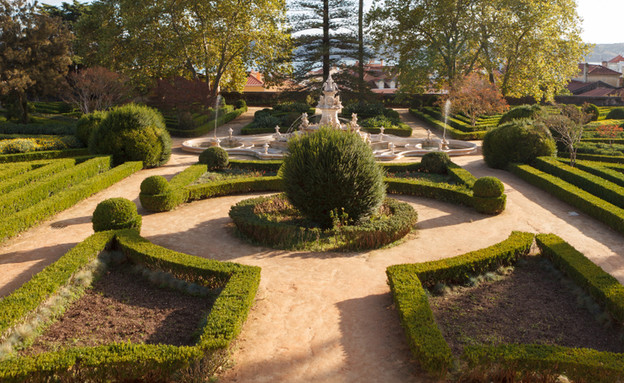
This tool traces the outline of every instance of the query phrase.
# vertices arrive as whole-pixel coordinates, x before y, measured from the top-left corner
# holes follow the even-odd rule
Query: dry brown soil
[[[392,264],[429,261],[450,257],[486,247],[506,239],[513,230],[557,234],[622,282],[624,278],[624,237],[601,223],[583,214],[569,215],[575,209],[507,172],[488,168],[479,154],[453,159],[478,177],[492,175],[502,179],[508,196],[506,212],[494,217],[480,214],[469,208],[434,200],[404,196],[397,198],[411,204],[419,214],[418,230],[408,239],[392,248],[356,253],[320,253],[280,251],[251,245],[233,235],[228,213],[229,207],[251,195],[238,195],[216,198],[185,204],[170,212],[151,214],[138,207],[143,219],[142,235],[158,245],[197,256],[258,266],[263,268],[257,298],[233,350],[233,366],[221,375],[220,382],[385,382],[423,382],[428,380],[413,361],[399,323],[386,280],[385,269]],[[197,160],[197,156],[183,153],[175,149],[171,160],[165,167],[142,171],[91,197],[17,237],[0,245],[0,296],[5,296],[92,233],[90,218],[98,202],[110,197],[126,197],[139,205],[138,196],[141,180],[159,173],[169,178]],[[416,129],[416,134],[427,134],[403,109],[400,114]],[[231,124],[243,126],[252,119],[254,108]]]

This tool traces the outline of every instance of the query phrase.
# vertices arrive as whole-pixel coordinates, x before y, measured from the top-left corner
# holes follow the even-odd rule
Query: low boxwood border
[[[215,128],[215,120],[206,122],[199,127],[194,129],[189,129],[187,130],[183,129],[167,128],[171,136],[178,137],[188,138],[201,136],[211,131]],[[233,120],[241,115],[247,111],[247,105],[243,108],[236,109],[231,112],[227,113],[222,116],[218,118],[216,123],[217,127],[221,126]]]
[[[7,193],[36,181],[44,179],[50,176],[63,171],[69,168],[75,164],[75,161],[71,159],[61,159],[57,160],[52,160],[46,163],[42,163],[30,162],[21,167],[15,166],[19,169],[25,170],[19,174],[10,174],[12,175],[11,179],[0,180],[0,195]]]
[[[20,162],[47,159],[68,158],[73,157],[86,156],[90,154],[87,149],[68,149],[64,150],[42,151],[33,152],[10,154],[6,154],[0,155],[0,163]]]
[[[438,282],[449,283],[460,283],[466,281],[470,276],[495,269],[502,265],[508,265],[514,262],[519,256],[527,254],[533,242],[533,234],[513,232],[509,238],[502,242],[487,248],[444,260],[415,264],[401,264],[388,267],[386,273],[395,304],[410,347],[414,355],[419,361],[423,369],[431,373],[443,375],[453,366],[453,358],[450,347],[444,338],[437,325],[430,307],[425,286],[431,286]]]
[[[188,186],[206,172],[206,165],[195,164],[191,166],[172,178],[170,182],[173,191],[167,194],[151,196],[140,195],[143,207],[151,211],[168,211],[185,202],[238,193],[274,191],[278,192],[283,190],[280,176],[241,178]],[[505,209],[506,195],[493,199],[474,198],[472,194],[472,187],[476,179],[471,173],[451,162],[447,169],[450,176],[456,181],[457,185],[436,183],[423,180],[392,178],[386,178],[387,192],[393,194],[403,194],[436,199],[472,207],[483,214],[498,214]],[[265,163],[258,161],[231,160],[230,165],[237,168],[266,171],[277,171],[281,165],[281,161],[269,161]],[[421,168],[419,163],[406,163],[402,164],[381,164],[389,172],[416,171]]]
[[[317,228],[306,228],[296,225],[272,221],[263,216],[254,213],[254,209],[258,204],[274,198],[276,196],[252,198],[242,201],[231,207],[229,215],[241,233],[256,242],[273,248],[305,250],[314,250],[323,245],[323,250],[365,250],[378,248],[394,242],[402,238],[411,232],[417,220],[417,213],[410,205],[393,199],[387,198],[383,203],[391,210],[392,214],[388,219],[370,221],[362,224],[345,226],[335,229],[324,230]]]
[[[133,229],[96,233],[76,246],[57,261],[36,275],[28,282],[0,302],[0,334],[14,326],[67,283],[77,273],[96,258],[100,252],[109,247],[120,249],[131,262],[172,273],[176,276],[223,288],[207,316],[198,341],[194,346],[151,345],[126,343],[117,343],[96,347],[73,348],[26,357],[13,357],[0,362],[0,380],[8,382],[39,381],[67,378],[79,380],[111,381],[116,380],[167,380],[180,370],[210,364],[211,357],[224,350],[239,333],[253,303],[260,279],[260,268],[206,259],[180,253],[157,246],[142,238]]]
[[[464,132],[449,125],[446,125],[441,121],[435,118],[416,109],[410,109],[409,111],[412,115],[421,120],[427,123],[432,127],[442,132],[446,127],[446,131],[450,134],[451,138],[455,139],[464,140],[482,140],[487,132],[486,130],[480,131]]]
[[[41,221],[48,218],[57,213],[71,207],[80,201],[116,183],[130,175],[142,169],[142,162],[139,161],[135,162],[127,162],[112,169],[98,174],[37,203],[16,213],[4,217],[0,224],[0,243],[10,237],[35,225]],[[110,163],[109,157],[104,158]]]
[[[599,198],[592,194],[553,175],[543,172],[528,165],[510,164],[507,169],[511,172],[527,182],[545,191],[550,194],[575,207],[594,218],[604,223],[620,233],[624,234],[624,209],[619,207]]]
[[[437,283],[460,283],[466,281],[469,276],[493,270],[500,266],[513,264],[519,257],[528,254],[535,235],[529,233],[513,232],[507,240],[493,246],[456,257],[432,262],[391,266],[387,270],[388,279],[402,324],[405,330],[412,351],[424,369],[432,373],[443,375],[455,364],[450,349],[436,323],[430,308],[424,286],[432,286]],[[536,370],[561,373],[575,379],[585,379],[592,382],[612,382],[624,378],[624,355],[587,349],[527,344],[510,344],[495,346],[467,346],[462,357],[471,369],[481,365],[499,364],[506,368]],[[536,239],[543,256],[547,257],[562,271],[606,307],[610,314],[621,321],[624,314],[624,286],[556,235],[539,234]]]

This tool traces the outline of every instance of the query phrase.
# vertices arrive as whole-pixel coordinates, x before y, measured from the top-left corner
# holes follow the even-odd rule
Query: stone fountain
[[[429,130],[427,138],[400,137],[384,133],[384,127],[380,128],[380,134],[372,134],[361,131],[356,114],[352,115],[351,120],[342,119],[338,117],[343,107],[338,92],[338,87],[330,75],[323,85],[322,92],[317,108],[321,113],[319,123],[311,123],[307,114],[303,112],[296,130],[284,134],[280,133],[280,128],[276,125],[274,134],[266,134],[243,136],[233,136],[231,128],[227,137],[216,138],[199,138],[183,142],[182,149],[189,152],[200,153],[207,147],[215,145],[223,147],[229,154],[250,156],[262,159],[280,159],[287,154],[288,141],[293,135],[308,134],[315,132],[321,127],[327,127],[349,131],[358,135],[372,147],[376,160],[393,160],[413,156],[421,156],[432,151],[443,151],[452,156],[471,154],[477,152],[477,145],[469,142],[456,140],[447,140],[445,136],[441,139],[434,137]]]

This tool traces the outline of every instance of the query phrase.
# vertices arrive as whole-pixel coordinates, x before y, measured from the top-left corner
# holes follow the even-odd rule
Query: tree
[[[494,85],[489,82],[482,76],[476,73],[472,73],[461,80],[455,82],[447,97],[441,98],[443,104],[446,100],[450,100],[453,110],[459,112],[463,113],[470,117],[472,126],[475,127],[477,116],[502,113],[509,107],[501,94]]]
[[[47,4],[41,4],[40,6],[41,12],[48,15],[48,16],[61,18],[67,25],[70,30],[74,32],[74,27],[81,16],[89,11],[90,5],[73,0],[72,3],[62,2],[61,6],[55,6]]]
[[[35,4],[31,4],[25,0],[0,0],[0,94],[3,98],[3,104],[13,104],[19,115],[20,122],[25,123],[29,121],[27,102],[27,95],[32,94],[42,95],[54,93],[64,82],[64,77],[67,73],[70,61],[69,50],[72,37],[69,31],[58,18],[53,18],[38,12]]]
[[[78,21],[77,32],[80,40],[79,53],[89,65],[100,65],[131,76],[137,83],[145,85],[153,79],[180,76],[188,78],[200,78],[210,85],[210,94],[214,99],[222,85],[231,89],[241,89],[245,82],[247,68],[255,68],[264,74],[266,80],[270,82],[273,77],[288,70],[288,65],[282,60],[290,54],[290,38],[286,31],[285,0],[206,0],[99,0],[91,4],[91,11]]]
[[[538,121],[544,124],[553,134],[554,139],[564,145],[570,155],[570,165],[574,168],[576,159],[577,147],[583,136],[584,126],[591,118],[590,116],[574,105],[557,105],[558,112],[547,114]]]
[[[127,97],[129,90],[125,83],[123,76],[102,67],[96,66],[75,72],[71,72],[67,77],[69,85],[69,89],[64,95],[65,100],[77,106],[85,114],[98,110],[106,110],[122,101]]]
[[[351,20],[355,10],[352,0],[293,0],[290,7],[293,32],[297,34],[295,55],[296,77],[300,80],[311,80],[311,73],[320,71],[322,76],[324,82],[328,77],[332,66],[340,65],[348,57],[353,57],[357,44],[353,34],[349,29]]]
[[[432,85],[441,86],[450,84],[457,78],[470,73],[475,68],[480,52],[476,35],[476,10],[479,0],[398,0],[377,0],[369,14],[369,19],[374,44],[377,49],[384,52],[387,57],[398,57],[399,81],[402,85],[402,90],[409,92],[420,92]]]

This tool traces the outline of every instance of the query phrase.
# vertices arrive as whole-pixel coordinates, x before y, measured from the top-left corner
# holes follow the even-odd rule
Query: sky
[[[577,0],[578,8],[578,13],[583,20],[583,28],[582,39],[587,43],[599,44],[616,43],[624,43],[624,32],[621,19],[624,14],[624,0]],[[63,0],[41,0],[39,2],[54,5],[60,5]],[[365,0],[366,6],[370,6],[373,0]],[[68,3],[73,0],[64,0]],[[82,2],[89,2],[87,1],[78,0]]]

